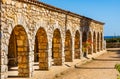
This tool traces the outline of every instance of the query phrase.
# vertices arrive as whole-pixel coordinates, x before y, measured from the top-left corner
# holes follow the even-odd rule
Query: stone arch
[[[59,30],[60,29],[55,29],[53,34],[52,45],[52,56],[53,62],[54,64],[52,65],[62,65],[62,45],[61,34]]]
[[[100,49],[100,35],[98,31],[97,36],[97,50],[99,53]]]
[[[42,70],[48,70],[48,41],[46,32],[43,28],[39,28],[36,34],[35,39],[35,46],[34,50],[35,48],[34,53],[35,53],[34,56],[34,60],[35,62],[39,62],[39,69]]]
[[[11,71],[11,67],[16,67],[17,68],[18,66],[18,75],[16,76],[25,77],[29,77],[29,49],[28,38],[25,30],[21,25],[17,25],[17,27],[16,25],[12,31],[9,41],[8,50],[8,71]]]
[[[96,33],[94,31],[93,36],[93,53],[96,53]]]
[[[74,57],[75,59],[79,59],[80,57],[80,34],[78,30],[77,30],[75,34],[75,42],[74,40],[75,43],[74,48],[75,46],[74,51]]]
[[[73,61],[72,58],[72,40],[70,30],[68,30],[66,31],[65,44],[65,52],[64,50],[65,54],[65,62],[72,62]]]
[[[90,30],[88,33],[88,39],[87,40],[90,45],[88,48],[88,54],[92,54],[92,34]]]

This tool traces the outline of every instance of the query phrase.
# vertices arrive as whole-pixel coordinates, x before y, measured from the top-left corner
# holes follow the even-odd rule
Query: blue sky
[[[105,23],[104,28],[104,35],[107,36],[116,35],[120,35],[120,0],[39,0],[41,1],[48,4],[55,6],[59,8],[61,8],[65,10],[66,10],[82,15],[89,17],[96,20],[101,21]]]

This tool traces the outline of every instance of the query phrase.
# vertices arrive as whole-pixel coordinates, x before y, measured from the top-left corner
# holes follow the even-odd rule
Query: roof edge
[[[61,13],[63,13],[68,15],[73,16],[78,18],[85,18],[91,20],[95,22],[104,25],[106,23],[101,22],[85,16],[82,16],[82,15],[73,12],[75,12],[67,11],[67,10],[64,10],[60,8],[57,8],[57,7],[47,4],[43,2],[37,1],[37,0],[16,0],[21,2],[31,3],[31,4],[37,5],[37,6],[40,6],[51,10],[56,11]],[[42,4],[42,5],[39,5]],[[43,6],[42,5],[43,5]]]

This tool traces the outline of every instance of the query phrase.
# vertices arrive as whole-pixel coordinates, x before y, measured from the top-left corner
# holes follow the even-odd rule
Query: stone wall
[[[21,45],[25,43],[25,46],[27,46],[28,50],[28,54],[25,54],[22,58],[20,53],[18,52],[17,52],[19,55],[15,58],[20,57],[19,62],[18,64],[20,68],[19,72],[19,76],[26,77],[32,77],[34,69],[33,69],[35,53],[35,46],[36,42],[35,41],[37,33],[39,29],[39,28],[43,28],[46,33],[46,36],[45,34],[48,43],[44,43],[40,42],[40,44],[46,44],[49,46],[44,50],[39,52],[39,56],[38,56],[40,59],[39,63],[42,63],[38,66],[42,69],[47,69],[49,70],[52,65],[53,60],[52,56],[53,48],[53,40],[56,44],[55,47],[58,47],[58,51],[62,53],[61,54],[55,53],[55,60],[54,58],[55,63],[54,64],[60,65],[64,64],[65,61],[73,61],[74,58],[78,58],[79,57],[74,57],[75,49],[73,48],[78,48],[79,46],[76,46],[74,40],[76,39],[75,36],[76,31],[78,31],[80,36],[79,37],[80,42],[80,48],[78,49],[78,53],[80,50],[80,57],[82,57],[82,35],[84,31],[88,34],[90,32],[92,33],[91,38],[93,38],[93,34],[95,31],[96,41],[97,41],[97,36],[102,34],[103,36],[103,24],[105,24],[86,17],[85,16],[81,16],[77,14],[67,11],[48,5],[41,2],[30,0],[2,0],[1,3],[1,59],[0,66],[1,64],[1,79],[6,79],[8,76],[7,71],[8,73],[8,64],[9,60],[8,56],[9,50],[10,40],[13,30],[14,29],[18,26],[21,26],[26,34],[26,40],[21,42],[19,39],[24,39],[24,36],[20,33],[21,34],[17,33],[22,36],[18,37],[17,44],[21,44]],[[61,36],[56,39],[53,39],[55,35],[54,32],[57,28],[58,29]],[[99,46],[96,46],[101,44],[102,45],[103,41],[103,37],[101,40],[101,43],[99,41],[95,43],[96,47],[96,51],[98,47],[100,50],[100,46]],[[22,48],[17,48],[17,50],[24,52],[24,49]],[[24,64],[21,60],[26,59],[26,61]],[[66,50],[68,50],[66,52],[68,52],[66,56],[65,49]],[[70,34],[66,34],[68,30]],[[56,40],[60,37],[60,41]],[[42,57],[45,60],[41,61]],[[101,45],[101,49],[100,51],[102,51],[102,46]],[[26,41],[27,41],[28,44],[26,45]],[[15,30],[16,32],[16,34],[18,30]],[[42,45],[43,47],[41,48],[44,48],[44,45]],[[24,75],[22,75],[26,73],[28,74]],[[43,38],[39,38],[37,39],[41,39]],[[69,46],[68,47],[68,48],[65,47]],[[47,53],[47,55],[44,54]],[[67,60],[64,59],[67,58]],[[56,56],[57,54],[57,58]]]

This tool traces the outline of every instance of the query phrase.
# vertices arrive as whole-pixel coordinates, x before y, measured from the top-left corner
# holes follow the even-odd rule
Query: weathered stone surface
[[[79,59],[79,55],[82,55],[82,36],[85,36],[82,32],[86,32],[86,38],[88,37],[89,32],[91,32],[91,37],[92,42],[96,41],[91,47],[91,53],[94,48],[94,52],[102,51],[104,46],[103,41],[104,39],[100,37],[103,37],[103,23],[84,17],[77,15],[73,13],[69,12],[49,6],[48,5],[36,2],[36,3],[31,0],[2,0],[1,9],[1,40],[1,60],[0,64],[2,69],[1,72],[1,79],[6,79],[7,77],[6,72],[8,72],[7,65],[9,61],[9,54],[11,54],[11,58],[12,57],[18,60],[11,61],[14,63],[18,63],[18,70],[19,74],[17,75],[24,77],[32,77],[33,73],[33,67],[34,57],[38,56],[39,62],[39,68],[42,70],[48,70],[49,68],[52,64],[50,63],[54,62],[54,65],[61,65],[66,61],[73,61],[74,57]],[[76,31],[79,31],[80,34],[76,40],[74,40]],[[60,31],[54,33],[55,29],[57,29]],[[70,34],[67,34],[67,30],[69,30]],[[39,55],[35,56],[34,56],[37,52],[38,54]],[[43,29],[41,31],[40,27],[41,28]],[[95,35],[92,34],[95,33]],[[12,40],[9,39],[13,38],[12,39]],[[54,58],[51,57],[54,56]],[[98,35],[99,32],[99,37]],[[94,39],[92,38],[95,37]]]

